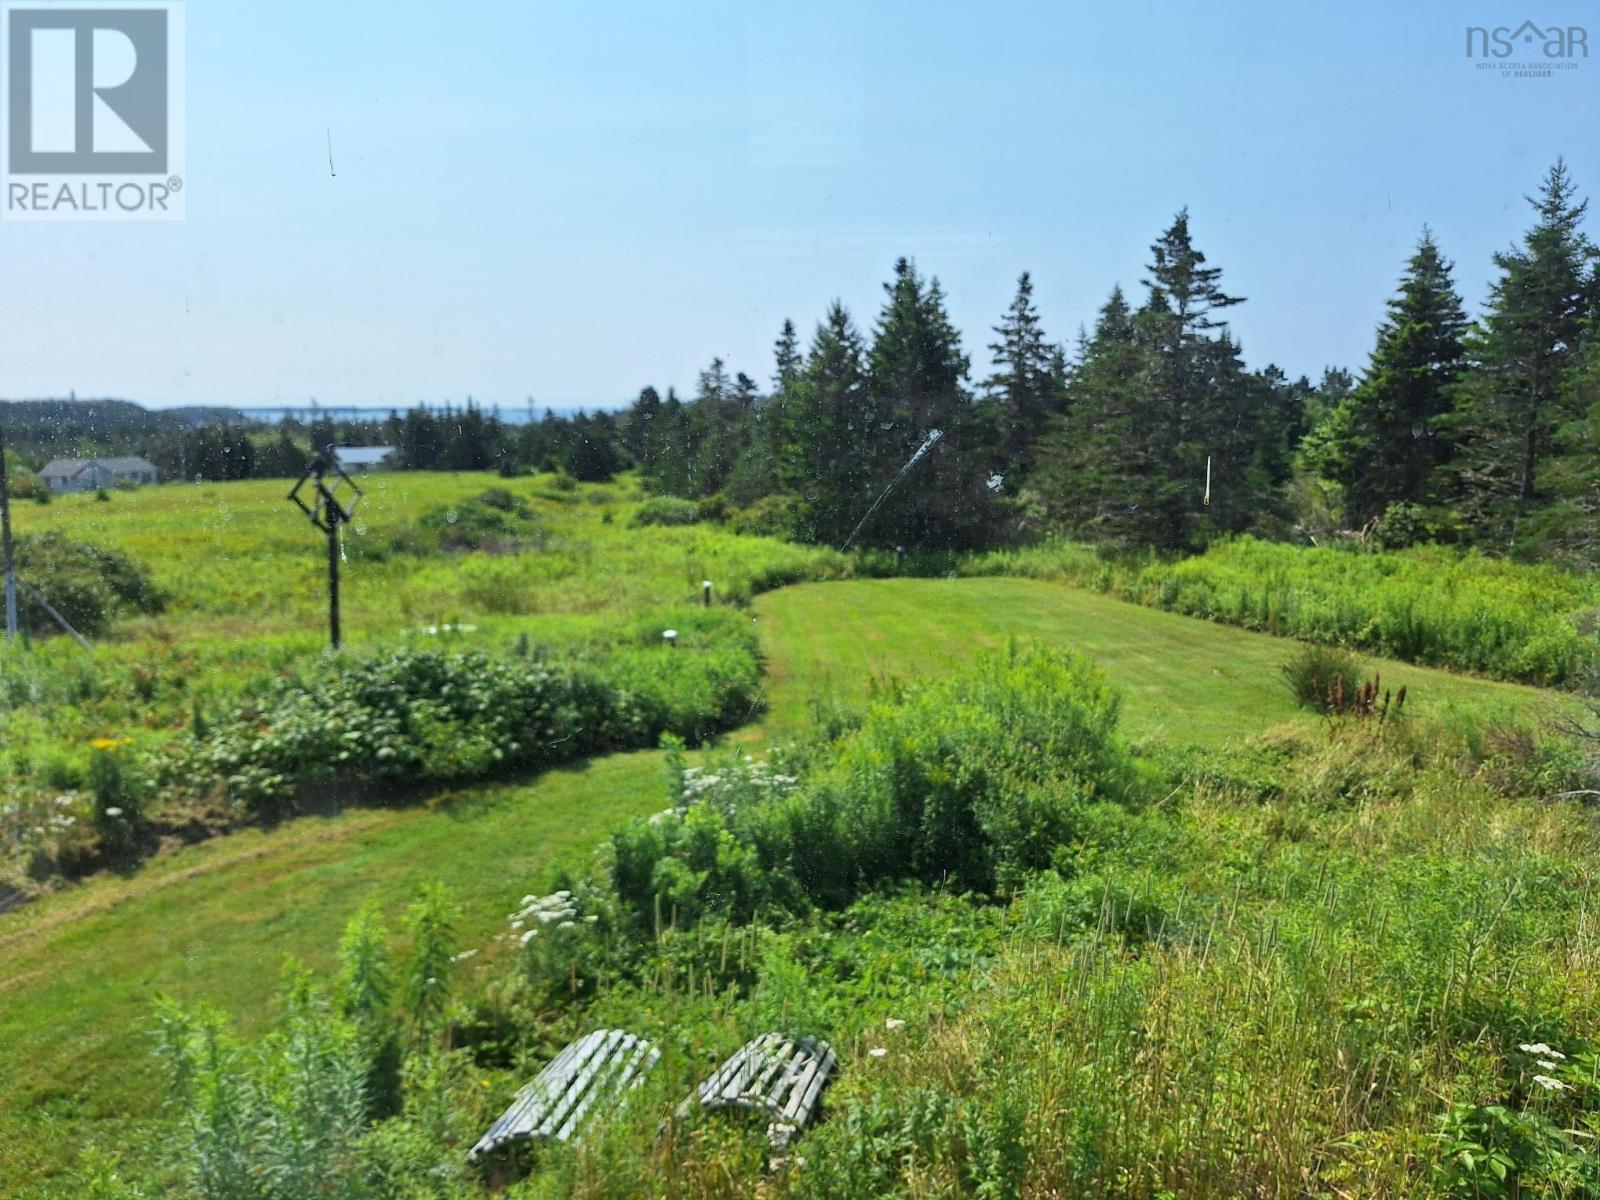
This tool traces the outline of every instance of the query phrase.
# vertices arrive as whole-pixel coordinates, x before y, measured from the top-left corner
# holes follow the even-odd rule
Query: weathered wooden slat
[[[752,1039],[718,1068],[677,1109],[678,1118],[686,1117],[697,1104],[706,1109],[738,1108],[768,1112],[773,1117],[767,1133],[773,1146],[781,1150],[811,1118],[822,1090],[837,1068],[837,1059],[828,1044],[809,1037],[798,1040],[775,1032]]]
[[[566,1140],[579,1133],[589,1117],[615,1104],[626,1090],[640,1083],[659,1059],[659,1051],[644,1039],[620,1030],[597,1030],[566,1046],[533,1081],[520,1089],[510,1106],[471,1150],[468,1160],[477,1161],[513,1142],[547,1139]]]

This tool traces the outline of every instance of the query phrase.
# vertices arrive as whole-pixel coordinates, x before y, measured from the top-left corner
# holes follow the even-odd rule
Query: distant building
[[[154,465],[141,457],[122,457],[93,459],[59,459],[51,461],[38,475],[52,493],[65,493],[97,490],[123,483],[138,485],[158,483],[158,474]]]
[[[388,461],[395,451],[391,446],[365,446],[363,447],[334,447],[334,452],[340,467],[347,472],[363,472],[388,465]]]

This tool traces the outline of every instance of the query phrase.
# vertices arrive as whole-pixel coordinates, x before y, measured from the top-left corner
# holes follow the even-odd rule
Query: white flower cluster
[[[434,636],[471,633],[476,631],[477,626],[473,624],[457,623],[445,623],[441,625],[427,625],[422,627],[422,632],[429,636]]]
[[[539,934],[542,927],[552,925],[559,930],[573,929],[580,920],[579,906],[571,891],[563,889],[542,897],[528,895],[523,897],[520,910],[508,915],[512,930],[518,933],[520,943],[526,945]],[[598,916],[592,914],[580,918],[584,923],[593,924],[598,921]]]
[[[1538,1066],[1545,1071],[1553,1071],[1559,1069],[1559,1063],[1566,1060],[1566,1055],[1541,1042],[1520,1044],[1517,1049],[1536,1058]],[[1558,1092],[1572,1090],[1568,1084],[1556,1078],[1543,1074],[1535,1074],[1532,1078],[1533,1083],[1547,1091]]]
[[[728,815],[746,801],[780,797],[793,791],[799,784],[797,776],[773,768],[770,763],[746,754],[715,767],[688,767],[682,774],[681,797],[684,807],[697,802],[710,803]],[[676,815],[684,815],[680,807]]]
[[[1519,1045],[1518,1049],[1524,1053],[1538,1057],[1559,1060],[1564,1060],[1566,1056],[1560,1052],[1543,1043],[1527,1043]]]

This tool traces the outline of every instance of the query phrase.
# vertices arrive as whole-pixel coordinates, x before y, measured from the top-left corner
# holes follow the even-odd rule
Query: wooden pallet
[[[621,1030],[598,1030],[567,1046],[534,1080],[519,1091],[514,1101],[469,1152],[468,1161],[478,1162],[512,1144],[546,1139],[567,1140],[579,1132],[587,1120],[618,1103],[626,1089],[638,1085],[659,1060],[659,1050],[643,1039]]]
[[[772,1148],[783,1151],[813,1115],[821,1093],[839,1066],[830,1045],[811,1037],[797,1039],[777,1033],[768,1033],[753,1039],[732,1056],[677,1109],[677,1118],[687,1117],[697,1104],[706,1110],[737,1108],[767,1112],[771,1118],[767,1134]]]

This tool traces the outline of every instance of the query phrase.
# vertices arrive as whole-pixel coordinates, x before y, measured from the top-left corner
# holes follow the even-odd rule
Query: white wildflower
[[[104,811],[106,816],[114,818],[123,816],[123,809],[115,806],[109,806]]]
[[[522,945],[526,946],[538,933],[538,929],[534,928],[527,931],[520,936],[519,940]]]
[[[1554,1070],[1559,1069],[1558,1065],[1555,1061],[1545,1060],[1539,1060],[1537,1065],[1546,1070]]]
[[[472,948],[461,952],[453,956],[452,961],[456,962],[460,962],[468,960],[474,957],[479,953],[478,949]]]
[[[885,1023],[887,1029],[892,1030],[896,1030],[905,1026],[906,1022],[904,1019],[892,1018],[888,1018]]]
[[[874,1058],[882,1058],[886,1056],[888,1052],[886,1048],[880,1047],[869,1049],[868,1054]]]
[[[1571,1090],[1570,1086],[1559,1080],[1545,1075],[1536,1075],[1532,1077],[1534,1083],[1548,1091],[1564,1091]]]

